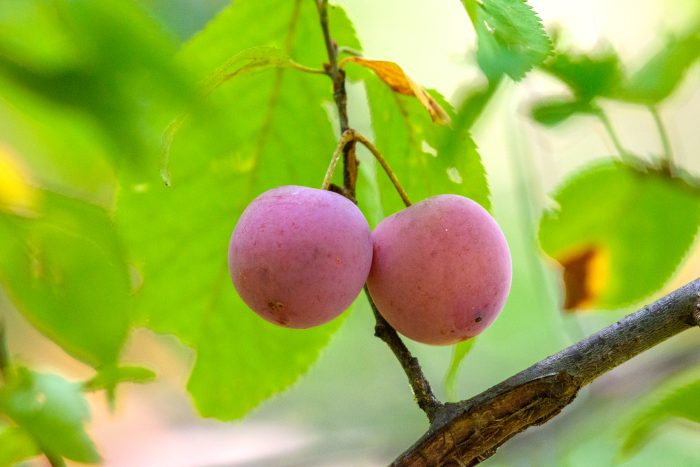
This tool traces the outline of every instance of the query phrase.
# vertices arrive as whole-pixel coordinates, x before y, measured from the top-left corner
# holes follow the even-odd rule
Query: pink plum
[[[373,231],[374,253],[373,262],[368,281],[369,291],[382,316],[403,335],[418,342],[435,345],[446,345],[456,343],[479,334],[495,320],[505,303],[511,284],[511,257],[506,240],[499,226],[487,211],[474,201],[458,195],[440,195],[422,201],[383,220]]]
[[[255,312],[272,323],[289,328],[308,328],[328,322],[348,308],[361,291],[369,273],[372,257],[371,233],[367,221],[355,204],[338,194],[328,191],[298,186],[283,186],[265,192],[252,201],[242,214],[232,234],[228,259],[229,271],[235,287],[243,301]]]

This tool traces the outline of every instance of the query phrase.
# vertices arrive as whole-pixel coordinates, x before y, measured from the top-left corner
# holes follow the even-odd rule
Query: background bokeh
[[[223,423],[199,419],[184,389],[194,355],[173,338],[141,329],[133,333],[124,359],[156,369],[158,381],[144,386],[120,386],[116,409],[112,414],[101,394],[89,396],[94,416],[89,428],[108,466],[382,466],[418,438],[428,426],[424,416],[414,404],[404,374],[386,346],[373,336],[373,318],[364,299],[359,300],[342,328],[312,370],[290,390],[265,403],[241,422]],[[536,225],[542,210],[550,204],[548,194],[562,178],[595,159],[609,157],[614,151],[598,120],[577,116],[558,128],[546,129],[532,122],[526,110],[537,97],[558,91],[558,83],[536,71],[519,83],[505,83],[473,131],[487,170],[495,213],[512,247],[515,280],[507,306],[498,321],[477,340],[458,377],[458,397],[469,397],[626,314],[630,310],[563,315],[560,310],[562,292],[555,267],[537,253]],[[529,430],[508,443],[483,465],[498,466],[687,466],[700,465],[700,428],[688,423],[667,424],[639,454],[626,460],[617,457],[623,423],[649,390],[700,362],[700,331],[690,331],[625,364],[581,392],[576,402],[546,426]],[[483,85],[473,57],[475,36],[458,1],[390,0],[341,0],[361,39],[366,56],[399,62],[413,79],[455,101],[467,90]],[[632,70],[666,34],[683,29],[700,11],[696,0],[653,1],[637,0],[570,2],[531,0],[547,27],[560,26],[574,47],[590,51],[609,41]],[[680,166],[700,176],[700,79],[696,64],[679,90],[661,107]],[[31,328],[17,313],[8,313],[10,347],[23,361],[79,379],[91,373]],[[142,0],[151,13],[180,40],[186,40],[228,3],[221,0]],[[603,103],[627,147],[644,157],[659,152],[661,148],[649,115],[629,106]],[[451,354],[449,349],[410,344],[440,396],[444,397],[442,382]],[[351,119],[364,134],[371,134],[363,91],[352,84],[349,89]],[[700,250],[695,249],[666,291],[697,277],[700,267]],[[638,254],[653,255],[663,251],[645,251]],[[10,309],[5,300],[0,307]]]

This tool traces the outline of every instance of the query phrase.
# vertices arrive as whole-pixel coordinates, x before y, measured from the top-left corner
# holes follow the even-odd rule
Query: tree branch
[[[336,43],[331,37],[328,18],[328,0],[316,0],[320,21],[329,62],[325,67],[333,82],[333,92],[334,100],[338,112],[341,134],[350,129],[347,108],[347,96],[345,86],[345,72],[338,65],[338,48]],[[343,151],[344,179],[344,194],[353,201],[355,201],[355,189],[357,178],[357,174],[358,164],[355,152],[356,142],[353,140],[347,143]]]
[[[533,425],[541,425],[556,415],[573,400],[580,389],[608,371],[629,360],[640,353],[687,329],[697,326],[700,321],[700,278],[692,282],[606,328],[513,376],[469,400],[446,404],[440,409],[426,434],[393,462],[392,466],[427,466],[438,465],[473,466],[494,454],[499,446],[512,437]]]

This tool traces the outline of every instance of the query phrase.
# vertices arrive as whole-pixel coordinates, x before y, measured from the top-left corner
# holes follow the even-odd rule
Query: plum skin
[[[367,284],[371,295],[382,316],[399,332],[412,340],[433,345],[450,345],[477,335],[487,328],[497,317],[504,305],[510,289],[512,271],[510,251],[500,227],[487,211],[474,201],[458,195],[438,195],[411,206],[385,219],[377,225],[372,234],[374,246],[373,262]]]
[[[307,328],[320,325],[335,318],[351,305],[362,289],[371,267],[372,251],[371,233],[367,221],[356,205],[339,194],[324,190],[298,186],[284,186],[266,191],[252,201],[239,218],[231,237],[228,259],[229,270],[233,283],[241,298],[251,309],[269,322],[288,328]]]

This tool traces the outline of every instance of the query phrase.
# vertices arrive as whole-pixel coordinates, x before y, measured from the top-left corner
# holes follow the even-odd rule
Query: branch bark
[[[692,282],[587,338],[539,362],[469,400],[446,404],[437,411],[435,418],[426,434],[393,462],[392,466],[473,466],[493,455],[498,447],[517,434],[534,425],[541,425],[558,414],[573,400],[580,389],[603,374],[682,331],[698,326],[700,287],[700,278]]]

